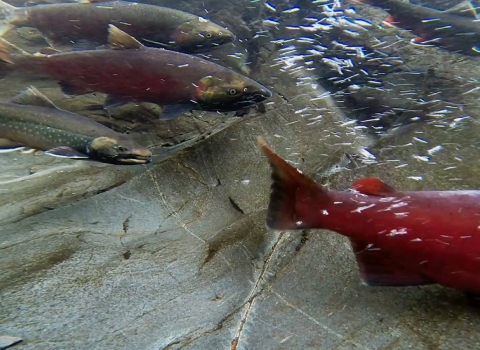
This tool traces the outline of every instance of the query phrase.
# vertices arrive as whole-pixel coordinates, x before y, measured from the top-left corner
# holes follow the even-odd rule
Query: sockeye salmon
[[[412,41],[418,44],[423,44],[434,45],[447,50],[459,52],[468,55],[476,55],[480,53],[480,26],[475,9],[469,1],[465,1],[450,9],[443,11],[412,4],[401,0],[355,0],[357,1],[379,7],[388,12],[390,16],[384,22],[410,31],[418,37]]]
[[[229,69],[197,57],[173,51],[143,46],[140,42],[114,26],[109,25],[109,42],[115,49],[109,49],[33,55],[23,52],[17,54],[13,53],[14,46],[3,39],[0,40],[0,60],[13,64],[12,68],[42,74],[47,74],[59,81],[65,93],[70,95],[100,92],[110,95],[105,104],[106,109],[132,101],[141,101],[159,104],[163,107],[161,118],[170,119],[184,112],[192,110],[227,112],[242,110],[263,101],[272,95],[270,91],[258,83]]]
[[[0,36],[15,27],[25,26],[37,28],[54,45],[58,43],[69,43],[87,40],[91,46],[98,46],[107,44],[108,36],[108,25],[113,24],[130,35],[149,45],[160,46],[179,51],[191,53],[204,51],[232,41],[236,38],[230,31],[206,19],[181,11],[164,7],[123,1],[93,1],[82,3],[67,3],[49,4],[18,8],[12,6],[0,0],[0,13],[3,20],[0,20]]]
[[[480,191],[398,191],[376,178],[361,179],[354,183],[350,192],[330,191],[308,178],[278,155],[259,137],[259,145],[271,164],[273,183],[267,217],[267,227],[278,230],[325,229],[339,233],[350,238],[362,279],[366,285],[383,286],[407,286],[436,283],[475,295],[480,296]]]
[[[45,96],[34,87],[30,87],[12,99],[12,103],[0,103],[0,153],[24,147],[45,151],[46,154],[59,157],[77,159],[89,159],[106,163],[121,164],[141,164],[150,163],[152,155],[150,151],[137,143],[127,135],[120,134],[93,120],[58,108]]]

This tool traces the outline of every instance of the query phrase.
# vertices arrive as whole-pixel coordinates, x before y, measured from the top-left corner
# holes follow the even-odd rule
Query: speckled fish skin
[[[227,112],[244,109],[263,101],[272,95],[270,91],[255,81],[220,65],[189,55],[173,51],[142,46],[138,49],[77,51],[47,55],[18,55],[8,56],[8,48],[0,48],[2,58],[13,64],[13,69],[30,71],[36,73],[49,75],[74,87],[78,93],[101,92],[114,96],[131,100],[155,103],[162,106],[175,105],[183,105],[196,110]]]
[[[436,283],[480,296],[480,191],[399,191],[374,178],[358,180],[351,187],[357,191],[330,191],[308,178],[284,160],[260,139],[260,147],[267,157],[272,168],[272,192],[267,217],[267,226],[277,230],[316,229],[327,229],[349,237],[360,269],[360,274],[367,285],[388,286],[403,286]]]
[[[67,146],[95,160],[100,160],[92,154],[92,150],[88,148],[89,143],[96,138],[108,138],[114,140],[120,145],[128,148],[132,151],[121,158],[101,159],[105,162],[117,164],[134,164],[149,163],[151,152],[131,139],[128,135],[122,135],[91,119],[72,113],[58,109],[39,106],[22,105],[11,103],[0,103],[0,138],[7,139],[37,150],[47,151],[62,146]]]
[[[110,2],[86,3],[67,3],[40,5],[15,9],[9,24],[16,26],[32,26],[54,41],[75,42],[84,38],[99,45],[106,45],[108,36],[108,25],[113,24],[125,32],[149,45],[154,45],[155,42],[174,50],[191,53],[204,51],[232,41],[235,37],[230,31],[205,19],[199,17],[192,14],[169,8],[123,1],[114,1]]]
[[[390,14],[389,22],[398,27],[409,30],[419,38],[428,43],[452,51],[456,51],[466,55],[478,55],[480,53],[472,49],[480,46],[480,23],[471,17],[459,15],[446,11],[441,11],[426,7],[412,4],[401,0],[360,0],[358,1],[382,8]]]

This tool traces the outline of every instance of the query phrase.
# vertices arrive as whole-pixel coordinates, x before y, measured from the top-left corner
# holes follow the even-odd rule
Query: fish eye
[[[212,38],[212,33],[208,32],[206,33],[205,34],[206,38]]]
[[[231,95],[235,95],[237,92],[237,90],[232,88],[228,90],[228,93]]]
[[[219,34],[220,35],[222,35],[224,33],[220,31]]]
[[[125,152],[129,150],[125,147],[123,146],[118,146],[116,149],[121,152]]]
[[[245,92],[249,91],[248,90],[248,88],[246,87],[242,90]]]

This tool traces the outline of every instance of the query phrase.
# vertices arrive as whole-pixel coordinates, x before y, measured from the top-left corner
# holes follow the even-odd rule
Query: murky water
[[[445,0],[407,3],[397,0],[333,1],[305,0],[148,0],[137,3],[118,2],[74,3],[35,1],[0,3],[0,165],[0,348],[58,349],[480,349],[479,293],[477,199],[480,183],[478,103],[480,96],[480,20],[474,3]],[[271,169],[257,142],[258,136],[289,163],[271,160],[278,166],[276,194],[270,198]],[[324,187],[320,189],[287,169],[288,163]],[[409,191],[456,191],[436,194]]]

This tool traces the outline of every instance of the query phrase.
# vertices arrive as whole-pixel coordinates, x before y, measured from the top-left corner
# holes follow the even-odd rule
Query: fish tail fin
[[[306,199],[301,195],[308,194],[308,199],[315,199],[315,202],[319,199],[329,200],[327,192],[322,187],[293,167],[271,149],[260,136],[257,140],[262,151],[267,157],[272,169],[272,177],[273,183],[271,187],[271,193],[267,216],[267,226],[272,229],[285,230],[307,228],[313,228],[312,224],[307,217],[304,216],[297,206],[298,198]]]
[[[2,38],[0,38],[0,61],[10,64],[14,65],[16,61],[16,57],[21,56],[19,57],[26,56],[32,56],[32,55],[12,44],[6,40]]]
[[[22,16],[23,9],[15,7],[1,0],[0,1],[0,36],[3,36],[7,33],[13,28],[15,27],[15,22],[19,21]]]

